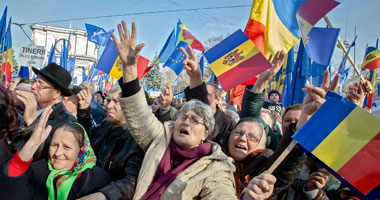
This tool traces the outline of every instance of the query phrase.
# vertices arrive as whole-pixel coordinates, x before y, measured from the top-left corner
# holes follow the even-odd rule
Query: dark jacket
[[[279,144],[281,139],[281,135],[279,135],[277,131],[272,131],[270,127],[264,122],[261,116],[261,111],[265,96],[265,92],[261,93],[255,93],[251,91],[253,85],[250,85],[246,87],[246,88],[243,96],[241,114],[241,118],[249,117],[256,118],[263,124],[267,139],[266,147],[270,149],[275,150],[276,148]]]
[[[248,157],[242,162],[243,166],[243,173],[239,174],[241,183],[243,183],[242,188],[246,187],[246,183],[244,183],[244,177],[248,175],[252,178],[258,175],[269,168],[280,155],[286,148],[290,143],[292,139],[291,137],[295,132],[295,124],[291,124],[288,131],[284,135],[283,139],[278,147],[274,153],[271,149],[267,149],[262,152],[258,153],[257,155]],[[273,194],[270,199],[276,199],[278,194],[282,191],[289,187],[293,182],[301,170],[304,163],[305,163],[306,157],[298,148],[294,148],[289,154],[286,158],[277,168],[272,174],[276,177],[277,180],[275,184]],[[225,131],[221,137],[222,146],[222,150],[228,155],[230,155],[228,149],[228,140],[230,133]],[[235,164],[236,168],[240,166]]]
[[[178,115],[178,110],[172,106],[171,105],[169,110],[165,110],[161,109],[161,108],[156,111],[155,115],[160,122],[163,123],[167,121],[175,121],[176,119],[177,113]]]
[[[216,127],[216,130],[215,130],[210,134],[208,139],[209,139],[216,142],[220,144],[221,137],[222,133],[226,132],[230,132],[235,128],[236,124],[230,117],[226,116],[222,110],[218,107],[214,115]],[[195,88],[190,89],[188,86],[184,91],[185,95],[185,98],[189,101],[192,99],[197,99],[203,102],[209,106],[209,102],[207,96],[207,88],[205,83],[203,83],[203,84]]]
[[[0,163],[4,162],[6,160],[11,157],[11,154],[8,143],[5,137],[0,137]]]
[[[93,120],[94,120],[96,124],[100,124],[106,117],[106,116],[105,112],[100,104],[101,103],[99,103],[93,98],[90,105],[91,109],[92,117],[93,115]]]
[[[285,150],[292,140],[291,136],[295,133],[295,124],[291,124],[284,134],[279,144],[280,138],[269,131],[270,130],[269,126],[264,123],[261,117],[261,108],[264,101],[264,97],[265,93],[255,93],[250,90],[253,86],[247,86],[243,97],[242,106],[242,112],[241,117],[249,117],[258,118],[262,123],[264,125],[267,136],[267,140],[271,140],[270,145],[276,145],[274,153],[266,152],[262,152],[266,154],[260,154],[255,158],[251,158],[244,163],[244,169],[245,173],[250,173],[251,178],[259,174],[251,174],[250,172],[259,172],[258,168],[262,170],[267,170],[275,161],[281,154]],[[269,199],[276,199],[278,194],[282,191],[289,187],[293,182],[301,170],[304,162],[306,161],[306,157],[296,146],[289,154],[281,163],[273,173],[277,180],[275,186],[272,197]],[[263,160],[259,162],[256,162],[255,159]]]
[[[33,162],[27,171],[23,174],[19,176],[15,177],[9,177],[8,166],[10,161],[1,163],[0,182],[0,193],[1,199],[14,200],[27,199],[40,200],[46,200],[48,196],[48,191],[46,185],[46,181],[50,172],[47,164],[46,160],[38,160],[40,161]],[[70,200],[79,198],[90,194],[96,192],[101,188],[108,184],[111,180],[107,173],[99,167],[95,166],[94,168],[85,170],[74,182],[70,191],[68,198]]]
[[[113,181],[107,186],[99,190],[109,199],[132,199],[134,193],[136,182],[144,155],[144,153],[132,137],[125,125],[113,128],[106,118],[101,124],[97,125],[93,123],[92,117],[90,112],[90,108],[82,110],[78,108],[78,122],[82,124],[88,133],[92,146],[97,157],[97,165],[109,173]]]
[[[66,109],[62,102],[60,102],[52,106],[53,111],[50,115],[47,122],[47,126],[49,125],[53,127],[49,135],[44,144],[40,146],[40,147],[34,155],[34,160],[36,161],[42,159],[48,159],[48,153],[49,147],[54,131],[62,125],[69,122],[75,122],[76,120],[74,116],[69,112]],[[12,153],[15,153],[16,151],[21,149],[32,134],[41,116],[41,113],[33,123],[28,126],[26,124],[22,124],[19,132],[15,136],[13,140],[12,147]]]

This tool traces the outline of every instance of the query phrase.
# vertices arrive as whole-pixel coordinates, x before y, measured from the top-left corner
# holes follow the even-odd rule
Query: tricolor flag
[[[270,63],[266,59],[264,56],[249,38],[239,29],[239,30],[234,33],[205,53],[205,56],[209,63],[218,80],[225,91],[229,90],[237,85],[241,84],[255,76],[272,67]]]
[[[14,65],[14,61],[12,44],[11,29],[11,21],[12,17],[10,17],[6,33],[5,32],[5,36],[3,46],[3,53],[2,72],[5,72],[5,79],[6,77],[5,85],[7,85],[11,79],[11,77]]]
[[[119,58],[116,46],[113,40],[109,39],[105,48],[102,55],[101,56],[96,67],[97,69],[102,71],[110,76],[114,78],[119,79],[122,77],[122,64]],[[149,60],[147,59],[142,56],[140,56],[137,64],[138,66],[138,76],[140,80],[143,75],[147,65],[149,64]]]
[[[374,70],[380,67],[380,50],[379,50],[374,47],[368,47],[366,51],[365,57],[363,62],[361,68],[369,69],[370,70]]]
[[[342,181],[345,185],[352,186],[352,189],[368,199],[374,199],[378,197],[379,193],[378,187],[380,183],[380,152],[379,148],[380,134],[380,118],[355,105],[354,103],[332,92],[328,92],[326,96],[327,100],[317,111],[303,127],[299,129],[293,137],[301,146],[315,157],[336,177]]]
[[[203,46],[199,40],[194,37],[180,20],[177,23],[176,38],[177,40],[176,44],[177,46],[180,41],[183,41],[190,45],[193,49],[196,49],[201,51],[204,52],[205,50]]]
[[[2,18],[0,20],[0,52],[2,52],[3,48],[3,44],[6,32],[6,26],[7,10],[7,6],[6,6],[3,12]]]
[[[299,39],[303,36],[305,43],[308,41],[306,37],[313,27],[319,20],[339,3],[333,0],[303,0],[283,1],[261,0],[254,0],[251,11],[250,17],[244,32],[255,44],[266,57],[272,54],[274,55],[277,51],[282,50],[287,53]],[[311,40],[316,41],[312,37]],[[319,48],[311,48],[315,50]]]

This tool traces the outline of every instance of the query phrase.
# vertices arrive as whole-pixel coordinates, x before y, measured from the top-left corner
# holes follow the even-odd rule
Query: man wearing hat
[[[38,121],[40,116],[48,106],[52,107],[53,111],[49,117],[47,124],[52,126],[51,134],[61,125],[68,122],[76,121],[75,117],[67,111],[62,102],[62,98],[65,96],[71,96],[71,92],[69,88],[72,79],[70,73],[60,66],[55,63],[51,63],[42,69],[42,70],[32,67],[33,72],[37,75],[32,85],[32,93],[29,93],[21,91],[17,91],[16,93],[19,100],[24,103],[25,107],[24,118],[24,122],[20,127],[20,132],[15,136],[13,144],[13,150],[18,150],[22,148],[25,143],[30,137]],[[40,159],[47,159],[49,145],[51,140],[50,134],[44,145],[40,146],[35,155],[35,158]]]

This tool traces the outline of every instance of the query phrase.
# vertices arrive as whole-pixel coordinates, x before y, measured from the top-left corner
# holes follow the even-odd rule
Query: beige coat
[[[203,157],[178,175],[176,179],[170,184],[162,194],[160,199],[238,199],[235,195],[235,189],[233,172],[236,170],[232,162],[232,158],[226,156],[222,151],[220,146],[216,143],[212,143],[212,154],[208,156]],[[173,122],[162,124],[157,119],[151,111],[146,102],[143,90],[141,90],[136,94],[129,97],[120,99],[120,104],[122,109],[130,131],[135,140],[146,153],[139,174],[136,188],[134,196],[135,200],[140,199],[146,192],[151,183],[159,163],[163,156],[165,151],[169,144],[172,134]]]

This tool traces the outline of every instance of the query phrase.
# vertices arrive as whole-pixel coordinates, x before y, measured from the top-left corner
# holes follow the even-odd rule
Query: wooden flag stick
[[[288,146],[281,154],[276,160],[265,173],[270,174],[272,174],[274,171],[282,162],[288,155],[293,149],[296,145],[298,143],[294,140],[292,140],[292,141]]]
[[[365,80],[361,75],[360,71],[358,67],[355,63],[353,59],[350,54],[348,54],[348,58],[351,64],[354,68],[356,72],[359,76],[362,81],[366,81]],[[339,36],[338,39],[338,43],[340,47],[341,47],[345,54],[347,51],[347,49],[343,42],[340,38]],[[327,16],[325,16],[323,17],[325,21],[330,28],[333,28],[333,26]]]

